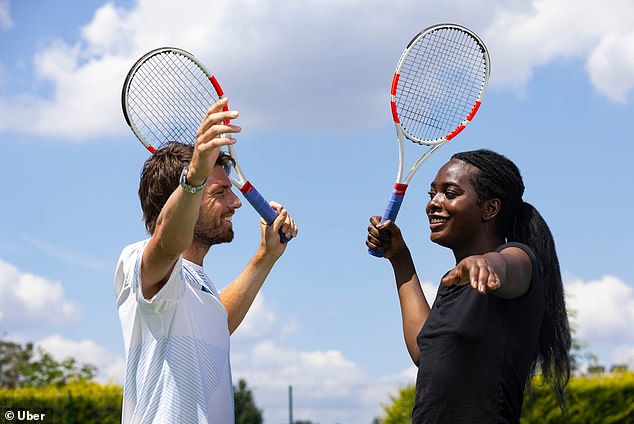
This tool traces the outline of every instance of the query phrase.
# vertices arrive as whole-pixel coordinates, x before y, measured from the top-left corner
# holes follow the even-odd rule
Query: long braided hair
[[[570,355],[571,337],[566,309],[560,268],[553,237],[546,222],[535,208],[522,200],[524,185],[519,169],[511,160],[491,150],[482,149],[473,151],[457,153],[451,157],[476,166],[480,171],[472,182],[480,203],[488,199],[497,198],[501,200],[502,207],[496,221],[496,230],[506,238],[507,242],[520,242],[530,247],[538,258],[539,270],[544,282],[545,312],[540,331],[538,347],[529,375],[534,375],[538,365],[545,380],[550,383],[562,409],[565,405],[564,398],[564,390],[570,378],[571,366]]]

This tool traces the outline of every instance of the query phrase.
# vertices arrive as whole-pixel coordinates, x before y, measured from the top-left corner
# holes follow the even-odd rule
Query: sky
[[[429,158],[413,179],[397,220],[412,251],[425,292],[432,300],[439,280],[454,262],[450,251],[430,242],[424,209],[429,185],[439,167],[455,152],[485,147],[507,155],[521,168],[526,188],[524,200],[534,205],[546,219],[555,238],[575,337],[607,368],[617,363],[634,367],[634,282],[629,266],[634,262],[633,142],[628,124],[634,115],[634,4],[629,0],[446,0],[401,0],[219,1],[115,0],[0,0],[0,176],[2,180],[0,232],[0,332],[5,340],[36,343],[60,359],[69,356],[98,366],[100,381],[122,384],[124,353],[113,288],[114,267],[123,246],[146,237],[137,196],[139,172],[148,154],[126,125],[120,107],[121,86],[128,69],[143,53],[161,46],[176,46],[192,52],[218,77],[243,128],[235,148],[242,168],[266,198],[285,204],[301,229],[270,275],[241,327],[232,335],[233,380],[245,378],[268,424],[288,423],[288,387],[293,386],[293,417],[323,424],[370,423],[400,387],[414,383],[416,371],[405,348],[391,267],[385,260],[369,256],[364,244],[369,217],[383,213],[396,175],[397,148],[388,104],[391,76],[405,44],[423,28],[441,22],[459,23],[477,32],[491,51],[491,80],[480,111],[468,128]],[[222,288],[238,274],[259,245],[258,215],[246,203],[233,219],[236,236],[233,243],[212,247],[204,266],[217,287]],[[408,144],[406,153],[410,164],[422,150]]]

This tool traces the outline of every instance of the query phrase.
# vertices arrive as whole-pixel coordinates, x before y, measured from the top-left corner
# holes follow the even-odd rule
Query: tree
[[[573,373],[580,371],[581,366],[584,361],[591,366],[598,366],[598,356],[587,350],[589,346],[587,343],[581,340],[576,337],[577,328],[571,324],[570,328],[572,339],[570,354],[571,362],[571,369]],[[576,310],[568,309],[568,315],[571,320],[577,315]]]
[[[234,387],[235,424],[262,424],[263,422],[262,412],[256,405],[251,391],[247,388],[247,384],[244,379],[240,379],[238,383],[238,387]]]
[[[3,341],[0,340],[0,387],[5,388],[14,388],[20,386],[20,382],[24,379],[24,375],[26,371],[25,366],[32,357],[33,346],[30,342],[23,347],[15,343]]]
[[[381,424],[398,424],[411,423],[412,410],[413,410],[415,398],[415,385],[410,385],[399,390],[398,396],[390,396],[392,403],[389,405],[383,405],[385,416],[380,421]]]
[[[95,376],[97,369],[93,364],[78,364],[74,358],[67,358],[61,362],[56,361],[53,356],[40,347],[36,349],[32,342],[22,345],[11,341],[0,340],[0,388],[44,387],[52,384],[63,385],[73,382],[91,381]]]

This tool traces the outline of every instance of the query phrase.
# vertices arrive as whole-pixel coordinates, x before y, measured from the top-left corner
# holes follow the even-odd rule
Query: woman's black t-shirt
[[[490,295],[481,295],[469,285],[448,287],[440,286],[429,316],[417,339],[421,353],[416,385],[416,399],[412,417],[415,424],[426,423],[519,423],[524,388],[536,351],[544,310],[544,296],[542,279],[536,257],[528,246],[518,243],[508,243],[497,248],[498,252],[508,247],[519,247],[528,254],[532,263],[531,287],[525,295],[514,299],[505,299]]]

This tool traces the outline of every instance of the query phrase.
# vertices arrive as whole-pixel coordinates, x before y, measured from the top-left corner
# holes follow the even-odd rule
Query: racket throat
[[[254,189],[253,185],[248,181],[246,181],[240,188],[240,190],[244,195],[248,193]]]
[[[401,206],[408,185],[403,183],[396,183],[392,192],[389,200],[388,205],[382,217],[382,221],[386,221],[388,220],[395,221]]]
[[[394,186],[394,190],[395,194],[399,195],[404,196],[406,191],[408,187],[408,184],[400,183],[396,183]]]

